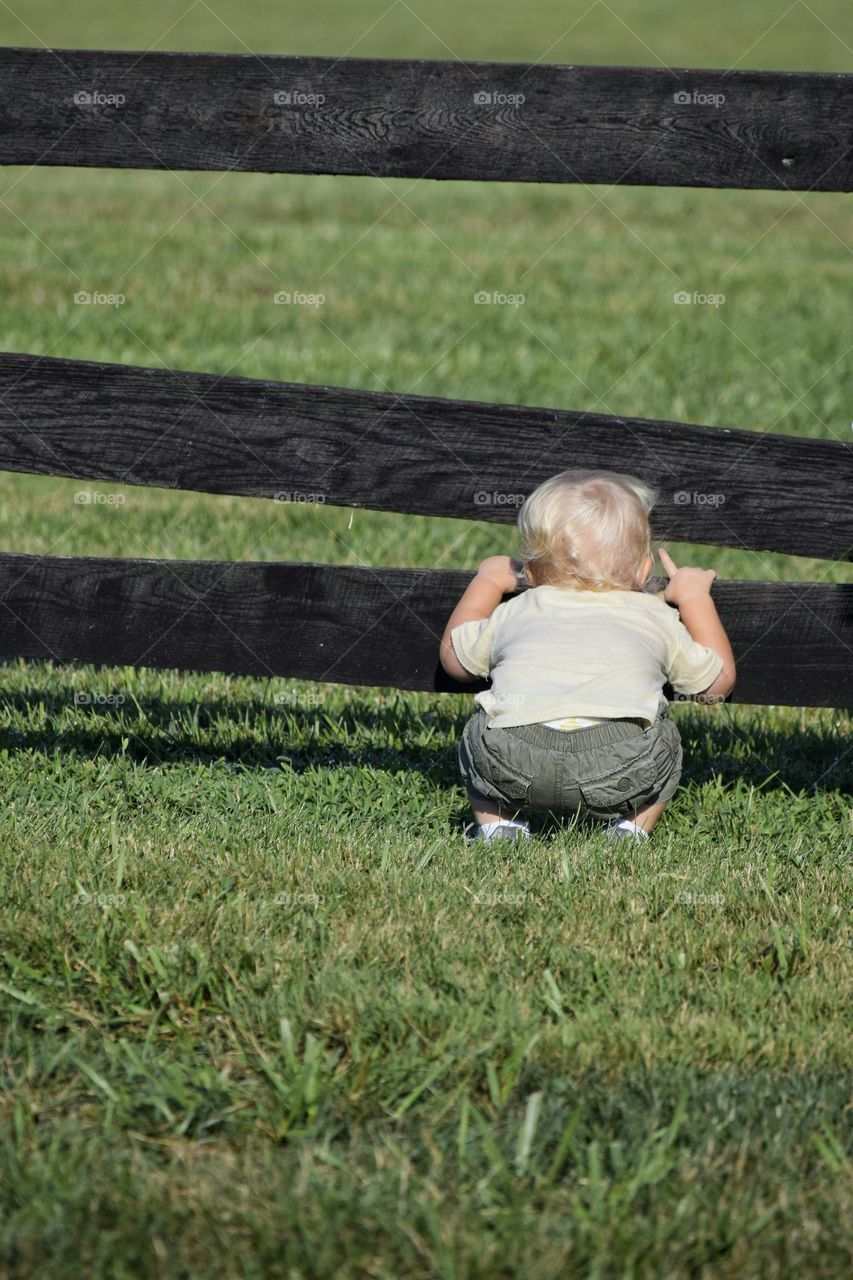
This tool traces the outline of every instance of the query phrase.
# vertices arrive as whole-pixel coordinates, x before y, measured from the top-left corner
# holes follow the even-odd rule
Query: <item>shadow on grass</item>
[[[166,697],[130,698],[118,705],[77,705],[75,687],[69,685],[49,691],[34,686],[0,695],[0,711],[26,727],[0,725],[0,750],[17,753],[64,754],[82,759],[128,759],[166,767],[188,762],[209,765],[225,763],[241,770],[287,769],[298,774],[315,768],[363,767],[395,774],[418,770],[441,788],[461,784],[456,764],[456,744],[471,710],[470,702],[448,697],[446,705],[425,710],[409,705],[403,692],[388,707],[355,702],[343,708],[282,706],[255,698],[170,699]],[[844,733],[816,726],[784,732],[764,724],[759,711],[744,721],[709,709],[686,710],[682,705],[674,711],[684,747],[682,783],[701,785],[719,776],[724,785],[739,779],[760,789],[789,789],[793,792],[853,794],[853,749]],[[534,826],[543,833],[560,830],[574,815],[535,814]],[[457,828],[471,819],[464,805],[451,823]]]

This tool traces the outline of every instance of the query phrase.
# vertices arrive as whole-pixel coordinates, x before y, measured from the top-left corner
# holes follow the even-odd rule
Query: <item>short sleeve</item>
[[[454,651],[459,662],[471,674],[485,679],[490,675],[492,650],[499,619],[500,604],[489,617],[462,623],[453,629],[450,637]]]
[[[681,693],[692,694],[701,693],[711,685],[719,674],[723,666],[723,658],[709,647],[701,644],[693,639],[683,622],[679,618],[675,627],[676,644],[667,677],[674,690]]]

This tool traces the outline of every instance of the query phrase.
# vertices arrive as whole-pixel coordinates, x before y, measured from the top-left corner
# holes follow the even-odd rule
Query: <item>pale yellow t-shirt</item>
[[[451,633],[452,646],[461,665],[474,676],[491,678],[491,688],[474,695],[489,715],[489,726],[504,727],[576,717],[618,718],[639,717],[651,724],[666,701],[662,689],[667,679],[677,693],[696,694],[708,689],[723,667],[722,656],[691,638],[676,609],[654,594],[624,590],[600,592],[542,586],[527,590],[498,605],[490,617],[460,624]]]

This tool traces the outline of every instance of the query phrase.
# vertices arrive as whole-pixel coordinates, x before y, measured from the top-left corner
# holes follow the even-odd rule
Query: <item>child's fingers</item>
[[[661,562],[666,570],[667,574],[671,577],[677,571],[677,567],[668,553],[664,548],[659,548],[659,555]]]

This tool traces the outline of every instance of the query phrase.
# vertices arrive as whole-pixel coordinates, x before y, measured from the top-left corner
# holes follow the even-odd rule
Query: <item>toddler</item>
[[[731,647],[710,593],[715,570],[676,566],[663,547],[659,558],[670,581],[660,595],[644,589],[654,564],[648,515],[658,494],[634,476],[609,471],[572,469],[551,477],[530,494],[517,516],[523,547],[521,561],[498,555],[485,559],[448,620],[441,643],[440,660],[445,671],[460,682],[491,677],[491,688],[476,695],[477,709],[465,725],[458,749],[458,762],[476,822],[472,837],[486,840],[530,836],[524,812],[556,810],[601,818],[610,837],[645,840],[678,787],[683,757],[680,736],[662,691],[666,679],[677,692],[721,702],[735,686],[736,670]]]

